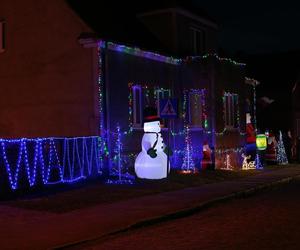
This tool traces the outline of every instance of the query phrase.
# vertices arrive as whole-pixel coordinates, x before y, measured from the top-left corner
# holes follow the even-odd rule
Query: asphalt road
[[[137,250],[141,249],[145,250],[149,249],[154,250],[183,249],[187,250],[200,249],[210,250],[211,249],[233,250],[237,249],[248,250],[270,249],[274,250],[296,249],[300,249],[300,180],[248,198],[234,200],[208,209],[192,216],[136,230],[103,240],[100,240],[89,245],[82,246],[78,249],[108,249]]]

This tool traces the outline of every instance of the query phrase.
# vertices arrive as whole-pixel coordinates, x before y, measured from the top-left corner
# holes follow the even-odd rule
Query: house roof
[[[170,8],[179,8],[211,22],[215,22],[208,15],[206,12],[194,6],[190,3],[179,3],[175,0],[166,0],[146,2],[139,5],[134,2],[122,1],[117,3],[108,1],[104,2],[94,1],[70,0],[66,0],[71,7],[81,18],[85,23],[94,30],[99,38],[139,47],[143,49],[149,50],[169,55],[172,54],[169,48],[163,45],[148,29],[137,17],[138,14],[145,13]]]

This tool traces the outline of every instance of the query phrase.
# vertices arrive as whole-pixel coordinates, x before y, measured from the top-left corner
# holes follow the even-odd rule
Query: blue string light
[[[3,161],[8,177],[9,185],[12,190],[18,189],[19,182],[21,178],[24,179],[24,176],[20,176],[20,170],[25,167],[25,179],[27,176],[27,180],[30,187],[37,185],[37,173],[40,172],[43,185],[52,185],[62,183],[72,183],[84,179],[93,174],[93,168],[95,168],[98,175],[102,173],[101,169],[100,158],[98,147],[98,137],[86,137],[64,138],[54,138],[45,138],[29,139],[25,138],[19,139],[0,139]],[[14,157],[8,154],[8,148],[13,148],[18,151],[15,164],[13,161]],[[51,174],[55,169],[58,169],[59,175],[55,180],[50,181]],[[63,144],[62,154],[59,154],[57,147],[57,143]],[[33,149],[31,153],[28,149],[28,143],[33,143]],[[82,142],[81,152],[80,152],[78,143]],[[30,161],[29,155],[32,155],[32,160]],[[79,171],[79,175],[75,174]],[[61,161],[61,156],[64,159]]]
[[[124,168],[125,168],[122,157],[122,150],[123,146],[122,141],[122,133],[119,124],[116,129],[116,134],[115,132],[116,139],[114,151],[114,156],[111,163],[112,164],[112,168],[110,169],[110,173],[111,177],[117,177],[117,179],[110,179],[105,183],[110,184],[133,184],[134,176],[129,174]]]

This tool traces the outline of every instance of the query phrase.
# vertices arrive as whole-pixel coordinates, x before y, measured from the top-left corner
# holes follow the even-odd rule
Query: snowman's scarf
[[[156,134],[156,141],[154,143],[152,148],[155,149],[156,146],[158,142],[158,139],[159,133],[155,132],[144,132],[147,134]]]

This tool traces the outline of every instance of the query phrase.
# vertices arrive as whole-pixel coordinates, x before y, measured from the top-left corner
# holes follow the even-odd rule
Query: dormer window
[[[5,21],[1,20],[0,23],[0,53],[4,52],[5,50]]]
[[[205,47],[205,32],[202,30],[198,28],[192,27],[190,27],[191,41],[191,46],[193,54],[194,55],[200,55],[204,53],[205,53],[206,48]]]

